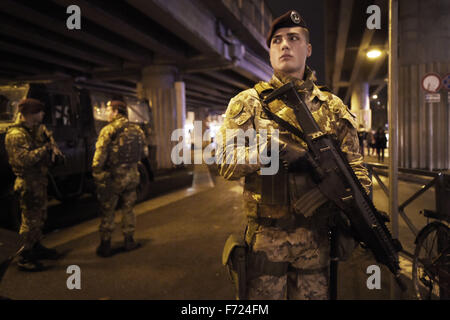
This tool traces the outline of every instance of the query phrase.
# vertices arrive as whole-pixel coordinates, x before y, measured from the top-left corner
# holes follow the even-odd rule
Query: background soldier
[[[306,59],[312,54],[312,48],[309,42],[309,32],[304,21],[296,11],[290,11],[273,21],[266,43],[270,49],[270,61],[275,73],[270,81],[258,83],[255,87],[242,92],[230,100],[224,123],[220,130],[221,136],[227,139],[223,141],[224,148],[220,150],[225,161],[219,165],[219,173],[227,179],[238,179],[245,176],[244,193],[244,206],[248,220],[245,242],[249,247],[247,277],[247,299],[329,299],[329,270],[330,258],[329,225],[334,208],[312,180],[307,169],[300,164],[306,147],[305,143],[270,119],[262,108],[261,101],[263,96],[289,82],[293,81],[322,131],[329,134],[335,134],[355,173],[367,191],[371,183],[359,152],[359,145],[355,117],[337,96],[321,89],[313,82],[316,80],[312,72],[306,65]],[[234,140],[225,134],[227,129],[280,130],[280,159],[283,165],[275,176],[260,175],[260,164],[248,164],[249,148],[244,146],[236,146]],[[276,100],[268,105],[271,112],[301,130],[292,109],[280,100]],[[234,141],[227,146],[226,141]],[[289,168],[288,173],[283,167]]]
[[[110,123],[101,130],[96,145],[96,149],[93,161],[93,174],[97,188],[97,194],[101,209],[101,223],[99,228],[101,239],[100,245],[97,249],[97,255],[104,257],[112,256],[111,245],[111,235],[114,229],[114,212],[116,207],[122,211],[122,229],[124,236],[124,246],[127,251],[137,248],[139,244],[134,241],[135,219],[133,208],[137,198],[136,191],[139,181],[138,163],[144,156],[148,156],[148,151],[145,141],[145,136],[140,127],[129,122],[127,118],[127,105],[122,101],[115,100],[108,102],[106,112]]]
[[[9,162],[16,177],[14,191],[19,195],[20,205],[22,213],[22,221],[20,232],[24,239],[24,248],[18,263],[19,269],[26,271],[38,271],[43,270],[43,266],[38,259],[58,259],[60,256],[56,250],[44,247],[40,242],[42,238],[42,231],[47,215],[47,177],[48,167],[55,155],[62,156],[51,134],[42,123],[44,115],[44,105],[37,99],[23,99],[18,106],[19,112],[16,123],[8,129],[5,139],[5,145],[9,158]]]

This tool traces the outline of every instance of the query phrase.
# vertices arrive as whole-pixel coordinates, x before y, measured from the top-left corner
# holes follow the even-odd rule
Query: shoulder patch
[[[231,101],[227,109],[226,113],[227,117],[231,118],[232,119],[238,116],[242,111],[244,107],[244,103],[240,100],[234,100],[236,101]]]

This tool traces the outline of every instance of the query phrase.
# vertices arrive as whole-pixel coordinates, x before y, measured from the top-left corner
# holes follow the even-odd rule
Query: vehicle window
[[[106,109],[106,105],[110,98],[108,95],[98,92],[92,92],[91,95],[91,102],[93,110],[94,119],[96,120],[103,121],[107,121]]]
[[[70,105],[70,98],[68,95],[58,94],[53,94],[52,97],[52,101],[54,117],[55,125],[59,127],[62,126],[72,126],[72,115]]]
[[[0,122],[11,122],[15,121],[16,116],[18,109],[18,105],[19,101],[26,97],[29,89],[29,85],[25,85],[21,86],[0,86]]]
[[[130,122],[139,123],[149,123],[150,121],[149,107],[147,103],[135,99],[129,98],[125,98],[128,108],[128,117]]]

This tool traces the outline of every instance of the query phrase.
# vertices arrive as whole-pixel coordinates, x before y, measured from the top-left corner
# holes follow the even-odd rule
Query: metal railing
[[[419,230],[405,213],[405,208],[412,203],[427,191],[433,187],[443,188],[439,185],[443,183],[444,172],[435,172],[416,169],[399,168],[397,172],[416,176],[415,183],[420,182],[422,185],[420,189],[398,206],[397,214],[401,217],[415,237],[419,234]],[[370,175],[375,178],[386,196],[389,198],[389,190],[380,178],[380,173],[375,169],[388,170],[388,166],[370,163],[365,163],[366,168],[368,168]],[[428,210],[419,211],[425,215],[433,218],[446,220],[449,218],[444,215],[450,215],[450,213],[445,212],[439,213],[435,213]],[[438,202],[448,202],[449,193],[447,197],[440,195],[439,197],[436,191],[436,209],[448,206]],[[409,256],[414,255],[411,253],[404,250],[402,251]],[[422,178],[422,179],[416,177],[418,176],[431,178],[431,180]]]

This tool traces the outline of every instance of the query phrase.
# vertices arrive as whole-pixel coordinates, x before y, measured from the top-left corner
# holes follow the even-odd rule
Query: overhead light
[[[372,97],[372,99],[376,100],[377,98],[378,100],[378,95],[374,94]]]
[[[373,49],[367,52],[367,57],[370,59],[375,59],[381,56],[382,52],[378,49]]]

